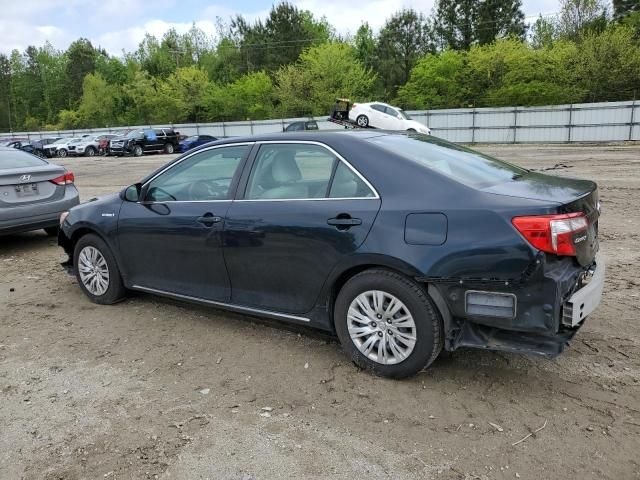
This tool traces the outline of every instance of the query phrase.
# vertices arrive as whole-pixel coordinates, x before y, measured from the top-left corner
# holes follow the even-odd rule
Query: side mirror
[[[130,202],[138,202],[140,199],[141,190],[141,186],[140,182],[130,186],[125,189],[122,196],[123,200]]]
[[[403,119],[402,115],[398,114],[400,115],[397,115],[397,118],[401,120]]]

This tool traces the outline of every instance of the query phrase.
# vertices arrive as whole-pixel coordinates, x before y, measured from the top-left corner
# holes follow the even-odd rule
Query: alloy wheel
[[[109,270],[106,260],[98,249],[92,246],[86,246],[80,252],[78,259],[78,270],[80,278],[84,286],[92,295],[99,296],[104,295],[109,286]]]
[[[350,304],[347,315],[348,332],[353,343],[361,353],[371,360],[384,365],[398,364],[410,356],[416,344],[416,326],[412,314],[402,301],[390,293],[378,290],[370,290],[359,294]]]

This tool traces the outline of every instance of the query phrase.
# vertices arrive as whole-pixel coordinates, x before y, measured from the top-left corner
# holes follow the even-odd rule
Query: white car
[[[402,109],[380,102],[374,102],[370,103],[362,103],[354,104],[349,112],[349,119],[360,127],[371,127],[388,130],[413,131],[425,134],[431,134],[431,130],[423,124],[410,118]]]
[[[66,157],[70,154],[75,154],[75,148],[77,144],[81,142],[82,138],[76,137],[74,138],[66,138],[63,142],[59,143],[57,142],[51,145],[55,145],[55,156],[62,157]]]
[[[78,143],[74,145],[70,145],[70,150],[69,152],[76,155],[93,156],[99,153],[99,143],[101,136],[97,135],[95,136],[83,136]]]

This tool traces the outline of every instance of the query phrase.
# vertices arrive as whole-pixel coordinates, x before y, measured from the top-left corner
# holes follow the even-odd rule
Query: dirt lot
[[[553,360],[465,349],[441,356],[428,371],[406,381],[385,380],[357,370],[342,354],[335,340],[310,331],[296,331],[256,319],[139,295],[111,308],[90,304],[74,281],[57,265],[64,257],[53,241],[40,232],[0,238],[0,479],[152,478],[209,479],[343,478],[474,479],[625,479],[640,478],[640,292],[638,243],[640,239],[640,146],[518,146],[484,146],[479,149],[528,167],[562,166],[551,173],[595,179],[599,183],[604,210],[600,228],[602,248],[608,259],[608,274],[603,302],[563,355]],[[74,171],[83,199],[117,190],[168,160],[161,155],[135,159],[70,159],[63,162]],[[514,446],[517,441],[544,426],[541,430]]]

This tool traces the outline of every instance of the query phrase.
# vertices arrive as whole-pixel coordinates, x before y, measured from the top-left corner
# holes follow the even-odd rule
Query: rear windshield
[[[417,134],[409,135],[386,135],[373,137],[367,140],[383,148],[451,178],[471,187],[482,188],[512,180],[521,176],[528,172],[527,170],[455,144],[443,140],[432,136]]]
[[[0,169],[10,169],[41,166],[48,163],[34,156],[16,149],[12,151],[0,150]]]

